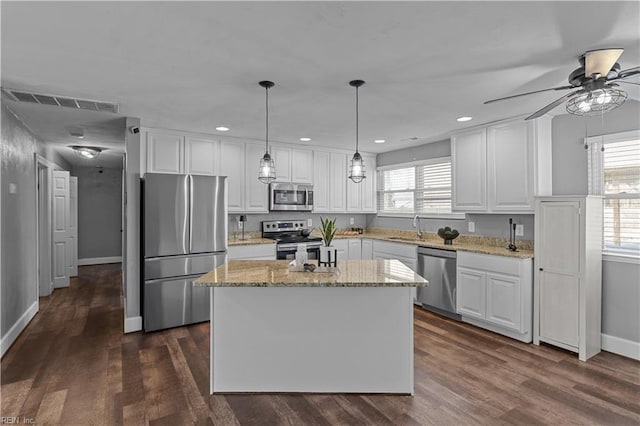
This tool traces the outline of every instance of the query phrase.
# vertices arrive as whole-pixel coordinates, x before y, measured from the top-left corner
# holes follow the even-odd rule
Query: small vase
[[[318,261],[319,261],[319,265],[324,265],[328,266],[335,265],[337,260],[337,250],[332,246],[320,246],[320,253]]]

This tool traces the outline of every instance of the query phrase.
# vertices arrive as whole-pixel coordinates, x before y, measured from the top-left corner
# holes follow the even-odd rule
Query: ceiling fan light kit
[[[362,80],[352,80],[348,84],[356,89],[356,127],[355,131],[356,141],[355,152],[351,160],[351,163],[349,169],[348,178],[355,183],[361,183],[366,177],[365,166],[362,157],[358,151],[359,127],[358,117],[359,107],[358,88],[366,83]]]
[[[527,117],[526,120],[535,119],[545,114],[566,101],[566,111],[571,114],[581,116],[604,114],[622,105],[626,101],[627,93],[617,87],[619,83],[635,84],[624,80],[640,74],[640,67],[635,67],[620,71],[620,66],[617,62],[625,49],[619,48],[610,48],[586,51],[579,59],[580,67],[572,72],[568,78],[570,85],[533,91],[491,100],[484,102],[486,104],[541,92],[577,89],[576,91],[566,94]]]
[[[265,184],[268,184],[274,181],[276,177],[275,163],[269,153],[268,141],[269,133],[269,118],[268,113],[269,109],[268,98],[268,90],[276,84],[270,81],[260,81],[259,84],[261,87],[265,88],[266,118],[265,152],[260,161],[258,177],[259,181]]]

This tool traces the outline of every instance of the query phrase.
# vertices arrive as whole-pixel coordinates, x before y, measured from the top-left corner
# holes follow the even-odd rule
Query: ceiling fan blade
[[[509,96],[495,99],[483,102],[485,103],[483,104],[488,104],[496,102],[514,98],[533,94],[549,91],[567,90],[575,87],[577,86],[567,85],[569,86],[564,86],[533,91],[514,95]]]
[[[625,49],[619,48],[612,49],[603,49],[588,51],[585,54],[585,77],[591,77],[595,74],[602,76],[606,76],[622,54]]]
[[[558,99],[542,108],[531,115],[525,118],[525,120],[535,119],[545,114],[559,105],[568,100],[587,91],[581,89],[567,94]]]
[[[640,74],[640,66],[630,68],[619,72],[617,77],[611,79],[608,81],[624,79],[627,78]]]

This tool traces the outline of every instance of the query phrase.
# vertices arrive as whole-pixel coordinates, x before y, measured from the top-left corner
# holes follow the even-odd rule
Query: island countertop
[[[338,272],[291,272],[288,268],[289,260],[231,260],[206,274],[194,281],[194,285],[216,287],[405,287],[424,286],[429,285],[427,281],[398,260],[350,260],[338,261]]]

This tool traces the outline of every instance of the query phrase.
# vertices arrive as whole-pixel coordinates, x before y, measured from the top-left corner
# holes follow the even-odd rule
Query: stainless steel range
[[[315,260],[319,258],[320,247],[322,244],[322,237],[309,237],[310,229],[306,224],[306,220],[283,220],[279,221],[262,221],[262,237],[277,240],[277,259],[294,259],[298,244],[302,243],[306,244],[309,257],[310,260]]]

